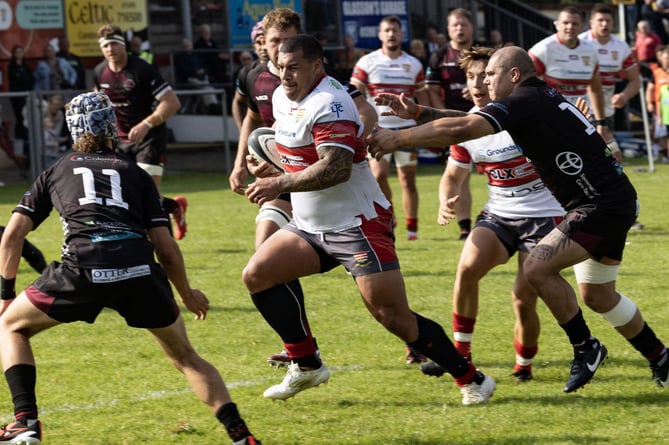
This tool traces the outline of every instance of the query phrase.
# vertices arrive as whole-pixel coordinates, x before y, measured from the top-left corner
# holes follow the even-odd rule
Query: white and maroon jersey
[[[599,71],[602,84],[605,104],[605,116],[609,117],[614,115],[615,109],[612,104],[612,98],[615,92],[615,85],[617,80],[625,77],[625,72],[637,65],[636,59],[629,45],[625,41],[612,34],[610,40],[605,44],[601,44],[590,30],[579,34],[580,39],[591,43],[597,48],[599,63]]]
[[[513,140],[507,131],[497,133],[451,146],[448,163],[454,162],[456,166],[469,170],[471,163],[476,164],[478,170],[486,174],[488,179],[489,198],[483,209],[500,217],[513,219],[561,216],[565,213],[561,206],[545,186],[534,167]],[[477,111],[479,107],[475,107],[471,111]]]
[[[368,92],[368,100],[377,111],[379,126],[385,128],[403,128],[415,125],[415,121],[400,118],[396,116],[381,116],[382,112],[391,110],[386,106],[375,106],[374,97],[381,93],[391,93],[399,95],[403,93],[408,97],[413,98],[415,91],[425,88],[425,75],[421,62],[416,58],[404,52],[398,57],[394,59],[386,55],[381,48],[360,58],[353,69],[352,78],[365,85]]]
[[[387,209],[391,205],[383,194],[368,165],[362,138],[363,128],[356,105],[344,87],[335,79],[324,75],[322,79],[306,97],[298,103],[287,99],[283,87],[278,87],[273,94],[272,101],[275,120],[275,141],[285,172],[289,174],[306,169],[319,160],[318,149],[326,146],[354,152],[352,173],[349,180],[326,189],[304,192],[291,192],[294,220],[298,228],[310,233],[335,232],[358,226],[362,223],[361,216],[371,220],[376,217],[375,202]]]
[[[591,43],[580,40],[578,45],[573,49],[568,48],[559,39],[556,33],[535,44],[528,52],[533,60],[537,73],[550,86],[554,88],[570,102],[574,104],[579,96],[587,100],[587,89],[594,74],[599,71],[597,50]]]

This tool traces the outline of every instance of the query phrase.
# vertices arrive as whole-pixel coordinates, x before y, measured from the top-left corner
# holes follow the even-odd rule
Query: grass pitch
[[[498,381],[496,393],[486,406],[462,407],[460,393],[448,375],[439,379],[424,377],[415,366],[405,365],[403,343],[381,327],[365,310],[352,281],[342,268],[302,280],[311,323],[325,360],[333,372],[330,383],[304,392],[285,402],[272,402],[262,398],[263,389],[280,381],[284,372],[267,367],[264,357],[281,349],[280,340],[256,312],[239,276],[253,249],[255,207],[229,189],[226,175],[207,173],[171,174],[164,179],[163,192],[169,196],[182,194],[188,197],[188,234],[181,244],[192,285],[205,291],[213,304],[206,321],[193,321],[190,313],[184,312],[189,336],[198,351],[220,370],[252,431],[266,444],[303,445],[580,444],[653,444],[667,442],[666,423],[669,389],[656,389],[645,360],[599,316],[584,308],[584,314],[592,330],[609,348],[610,358],[591,383],[575,394],[562,394],[572,356],[566,337],[542,303],[538,304],[542,325],[539,353],[534,364],[534,381],[518,385],[511,374],[514,357],[512,340],[513,314],[510,302],[510,290],[517,266],[515,257],[489,274],[481,283],[481,304],[473,345],[475,364]],[[46,444],[216,444],[229,442],[224,430],[191,392],[184,377],[172,368],[146,331],[128,328],[116,312],[104,311],[92,327],[85,323],[58,326],[33,338],[38,367],[37,393]],[[669,344],[667,225],[666,185],[669,181],[669,166],[659,165],[654,173],[634,172],[634,163],[626,168],[640,195],[642,231],[630,232],[618,284],[619,290],[632,297],[658,335]],[[449,335],[454,274],[461,246],[456,225],[444,228],[436,225],[437,188],[442,166],[420,165],[418,183],[421,201],[419,241],[407,242],[399,224],[397,245],[412,309],[441,322]],[[59,258],[62,236],[59,220],[54,214],[28,238],[40,247],[50,261]],[[0,208],[5,222],[28,183],[0,187]],[[485,179],[473,176],[474,210],[478,211],[486,200]],[[22,261],[16,288],[23,288],[36,277],[33,271]],[[7,389],[0,401],[1,420],[11,422],[13,409]],[[397,204],[401,196],[395,177],[391,178]],[[570,270],[565,275],[573,282]]]

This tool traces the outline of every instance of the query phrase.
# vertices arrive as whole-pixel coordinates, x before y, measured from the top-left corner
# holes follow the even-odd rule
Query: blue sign
[[[266,13],[275,8],[283,7],[292,9],[302,16],[302,9],[301,0],[229,0],[229,17],[230,47],[233,49],[245,49],[253,47],[250,34],[254,25],[263,18]]]
[[[410,37],[408,9],[407,0],[390,1],[386,0],[342,0],[341,4],[343,28],[344,35],[351,35],[357,48],[372,50],[380,48],[380,42],[378,38],[379,23],[384,17],[393,15],[399,17],[401,23],[403,35],[402,44],[408,44]]]

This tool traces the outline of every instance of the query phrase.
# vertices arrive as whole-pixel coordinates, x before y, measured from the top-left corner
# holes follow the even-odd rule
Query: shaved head
[[[515,46],[508,46],[497,50],[492,56],[490,60],[490,65],[501,68],[504,71],[508,71],[514,68],[518,69],[522,79],[535,76],[536,73],[533,61],[527,52],[522,48]]]

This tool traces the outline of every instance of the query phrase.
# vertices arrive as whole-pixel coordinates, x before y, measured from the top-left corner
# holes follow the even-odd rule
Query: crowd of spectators
[[[174,48],[172,63],[173,83],[178,88],[209,89],[222,86],[230,88],[242,68],[256,62],[259,48],[255,40],[253,51],[231,52],[213,39],[211,26],[205,23],[197,27],[195,40],[183,39],[180,48]],[[38,91],[46,102],[50,98],[48,92],[65,90],[84,91],[88,86],[85,69],[81,59],[70,51],[70,43],[66,36],[60,36],[57,40],[45,46],[42,59],[25,63],[24,50],[20,45],[13,48],[11,58],[5,69],[9,92]],[[669,0],[639,0],[628,20],[632,17],[634,26],[627,35],[627,39],[638,61],[645,84],[650,84],[659,89],[665,84],[653,82],[662,66],[657,59],[658,50],[669,43]],[[353,36],[347,34],[342,37],[341,47],[330,51],[328,55],[328,73],[344,84],[348,84],[353,68],[360,58],[370,52],[371,48],[358,48]],[[437,26],[430,26],[425,30],[424,39],[415,38],[405,45],[408,53],[418,58],[427,73],[430,69],[430,58],[451,41]],[[200,112],[218,115],[221,111],[220,95],[206,94],[201,97],[195,96],[185,102],[184,112]],[[9,100],[15,117],[13,135],[16,141],[28,141],[28,133],[24,120],[26,97],[14,97]],[[138,35],[128,36],[128,52],[142,58],[157,68],[157,60],[148,43]],[[498,29],[487,29],[484,34],[475,44],[497,48],[509,43]],[[649,108],[659,115],[660,108],[651,103]],[[662,120],[658,115],[655,127],[661,127]],[[641,99],[646,100],[653,94],[643,94]],[[662,128],[656,128],[655,133],[662,135]],[[663,147],[667,159],[669,152]]]

